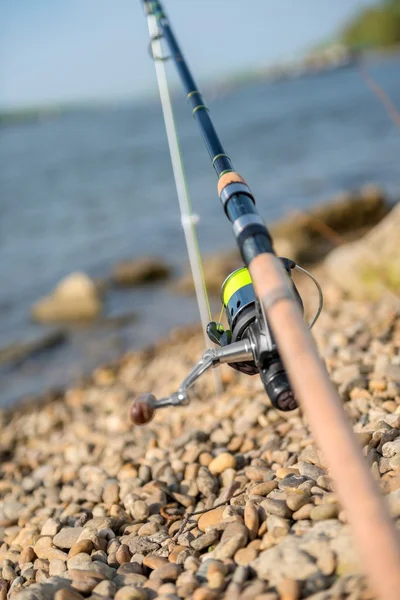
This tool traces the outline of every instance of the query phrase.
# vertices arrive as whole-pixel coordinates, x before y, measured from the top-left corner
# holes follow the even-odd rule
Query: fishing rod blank
[[[220,347],[208,350],[174,394],[158,401],[150,393],[136,400],[132,408],[131,417],[134,422],[142,424],[148,421],[158,408],[189,403],[187,389],[208,369],[224,363],[249,374],[259,373],[273,405],[280,409],[291,410],[298,400],[306,416],[313,434],[324,455],[340,501],[352,528],[355,541],[376,596],[382,600],[398,600],[400,585],[400,543],[389,513],[369,470],[345,414],[339,397],[317,352],[316,347],[303,319],[301,300],[289,276],[295,263],[287,259],[279,259],[275,254],[270,234],[256,208],[254,197],[244,179],[236,172],[216,133],[207,108],[187,65],[159,0],[141,0],[148,18],[156,18],[159,34],[166,42],[181,79],[218,178],[218,194],[225,212],[232,224],[235,238],[246,267],[232,274],[224,284],[222,294],[230,329],[225,331],[219,323],[208,324],[208,336]]]

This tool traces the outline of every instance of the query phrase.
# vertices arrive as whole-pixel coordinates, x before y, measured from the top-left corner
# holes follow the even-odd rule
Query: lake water
[[[44,328],[31,322],[28,314],[33,303],[52,289],[63,276],[79,269],[99,278],[109,274],[113,264],[120,259],[150,255],[162,256],[180,272],[186,263],[186,252],[160,106],[156,98],[141,104],[76,111],[42,121],[4,126],[0,131],[0,347],[39,334]],[[380,184],[392,198],[400,197],[400,133],[355,67],[327,74],[272,84],[263,81],[206,96],[216,128],[238,171],[247,179],[255,195],[260,211],[268,222],[284,216],[295,208],[306,208],[344,190],[353,189],[371,181]],[[118,330],[97,326],[72,331],[68,343],[18,366],[0,368],[0,404],[6,404],[52,386],[65,385],[101,362],[113,358],[128,349],[140,347],[166,333],[172,327],[198,320],[194,299],[176,296],[163,285],[111,292],[107,297],[107,314],[116,315],[137,311],[138,321]],[[178,98],[175,107],[192,204],[200,219],[198,230],[201,250],[206,253],[233,246],[231,227],[222,212],[216,193],[216,180],[199,133],[185,102]],[[400,108],[400,57],[371,65],[368,70]]]

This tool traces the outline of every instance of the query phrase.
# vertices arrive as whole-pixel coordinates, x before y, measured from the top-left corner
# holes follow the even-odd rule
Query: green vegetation
[[[345,29],[342,35],[342,41],[353,50],[357,50],[385,48],[400,44],[400,0],[383,0],[375,5],[365,9],[358,13]]]

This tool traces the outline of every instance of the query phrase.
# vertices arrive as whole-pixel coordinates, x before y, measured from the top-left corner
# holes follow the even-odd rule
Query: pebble
[[[234,560],[238,565],[247,566],[254,560],[256,559],[258,552],[253,548],[248,547],[242,548],[237,551],[234,556]]]
[[[304,505],[299,509],[292,514],[292,518],[295,520],[299,520],[308,519],[310,518],[311,510],[313,510],[314,506],[313,504],[309,503],[308,503]]]
[[[211,495],[216,494],[219,488],[218,481],[215,476],[211,474],[208,468],[202,466],[199,470],[198,475],[196,479],[196,484],[200,493],[206,497],[210,497]]]
[[[148,596],[145,590],[134,588],[130,586],[124,586],[117,591],[114,597],[114,600],[148,600]]]
[[[67,570],[67,566],[65,562],[60,560],[61,559],[51,559],[49,563],[49,572],[50,576],[56,576],[60,575],[66,571]]]
[[[280,600],[298,600],[300,597],[300,588],[299,584],[296,580],[292,579],[284,579],[277,585],[277,589],[280,595]]]
[[[144,501],[140,500],[136,500],[133,504],[131,508],[131,513],[133,518],[137,521],[141,522],[145,521],[148,517],[150,513],[149,506]]]
[[[64,588],[59,590],[55,592],[54,596],[54,600],[83,600],[83,596],[76,590],[71,587],[66,587]]]
[[[326,475],[326,471],[323,469],[313,464],[304,461],[300,461],[298,464],[300,475],[304,476],[315,481],[317,481],[319,477]]]
[[[218,592],[210,589],[208,588],[197,588],[194,592],[192,598],[192,600],[218,600]]]
[[[251,488],[251,494],[253,495],[266,496],[278,487],[278,482],[276,480],[272,480],[256,484],[255,486]]]
[[[260,522],[259,517],[258,510],[256,506],[253,502],[247,502],[245,506],[244,515],[244,522],[249,532],[249,539],[252,540],[256,538],[258,531]]]
[[[291,518],[292,512],[284,500],[276,500],[267,498],[261,502],[261,506],[263,507],[266,512],[280,517],[287,518]]]
[[[157,568],[151,573],[151,578],[158,579],[162,581],[174,581],[178,578],[182,571],[182,566],[172,563],[168,563]]]
[[[99,583],[93,588],[93,594],[97,594],[101,596],[113,598],[117,590],[117,586],[112,581],[108,581],[104,580]]]
[[[250,466],[246,467],[244,471],[247,478],[251,481],[269,481],[275,476],[272,470],[266,467],[262,467]]]
[[[53,544],[57,547],[61,549],[71,549],[78,541],[82,532],[83,532],[83,527],[65,527],[58,532],[53,538]]]
[[[211,546],[216,543],[219,539],[219,533],[216,529],[212,529],[196,538],[190,542],[190,546],[196,551],[200,551]]]
[[[218,475],[222,473],[227,469],[231,468],[235,468],[236,463],[235,458],[232,454],[224,452],[220,454],[209,463],[208,468],[211,474]]]
[[[294,493],[287,496],[286,501],[288,508],[294,512],[299,510],[303,506],[308,503],[311,497],[311,493],[307,493]]]
[[[296,468],[290,467],[281,467],[276,471],[276,475],[279,479],[283,479],[289,475],[298,475],[300,471]]]
[[[89,554],[92,552],[93,548],[93,543],[90,539],[87,539],[79,541],[77,543],[72,546],[68,554],[68,557],[71,558],[81,553],[84,553]]]
[[[119,500],[119,487],[117,482],[111,482],[106,484],[103,490],[102,498],[104,503],[112,505],[113,504],[117,504]]]
[[[238,549],[243,547],[247,544],[248,538],[248,533],[246,528],[241,522],[231,522],[226,528],[223,533],[220,541],[213,552],[214,558],[219,559],[232,558]]]
[[[190,598],[218,600],[294,600],[298,596],[322,599],[354,595],[361,580],[347,577],[357,571],[344,517],[325,464],[299,411],[283,414],[267,405],[259,378],[248,378],[230,370],[224,394],[215,402],[204,402],[211,392],[207,378],[198,382],[190,411],[185,406],[156,417],[149,428],[133,429],[121,415],[128,413],[130,392],[141,393],[148,388],[164,394],[158,373],[167,372],[171,389],[187,375],[188,361],[201,353],[201,337],[186,331],[184,336],[169,339],[166,345],[130,355],[112,366],[98,369],[93,379],[32,410],[30,405],[10,416],[0,409],[1,447],[7,459],[0,464],[0,559],[3,563],[0,600],[17,597],[20,590],[56,598],[171,600]],[[386,307],[376,306],[373,323],[363,305],[346,300],[346,309],[337,301],[333,313],[328,300],[316,334],[320,350],[344,400],[345,407],[395,516],[400,517],[400,384],[385,371],[391,366],[399,374],[398,346],[400,327],[398,315],[378,334],[377,324]],[[75,587],[48,593],[60,578],[68,583],[70,576]],[[205,509],[206,513],[189,516]]]
[[[338,515],[340,510],[338,504],[322,504],[311,509],[310,514],[310,518],[314,521],[330,519],[336,518]]]
[[[49,518],[44,524],[42,527],[41,532],[41,536],[55,536],[59,530],[60,528],[60,523],[58,522],[53,519]]]
[[[36,555],[32,547],[30,546],[23,548],[23,550],[22,550],[18,561],[20,566],[26,563],[33,562],[35,561]]]
[[[217,525],[222,521],[224,511],[224,507],[219,507],[203,514],[200,517],[197,524],[200,531],[204,532],[209,527]]]
[[[153,570],[161,567],[168,563],[168,560],[159,556],[153,555],[148,555],[144,557],[143,561],[143,565]]]

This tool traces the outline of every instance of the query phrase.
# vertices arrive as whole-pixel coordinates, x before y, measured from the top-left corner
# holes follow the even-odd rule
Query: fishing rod
[[[231,274],[222,285],[222,299],[230,328],[226,331],[220,323],[210,322],[207,327],[207,334],[217,347],[208,349],[174,394],[158,400],[151,393],[140,396],[133,404],[130,415],[133,422],[141,425],[150,421],[158,408],[189,404],[188,390],[199,377],[209,369],[223,363],[249,374],[259,373],[272,404],[279,410],[293,410],[299,404],[304,412],[317,443],[323,453],[341,503],[352,529],[359,552],[364,561],[365,571],[378,598],[382,600],[398,600],[400,585],[400,543],[389,513],[369,470],[344,412],[338,393],[331,382],[303,318],[302,301],[289,274],[295,266],[294,260],[277,258],[269,231],[257,209],[254,196],[244,179],[237,173],[216,132],[208,109],[187,65],[160,0],[141,0],[148,20],[151,56],[158,62],[170,59],[174,62],[218,179],[218,194],[224,211],[229,220],[245,266]],[[168,47],[169,55],[163,54],[161,41]]]

